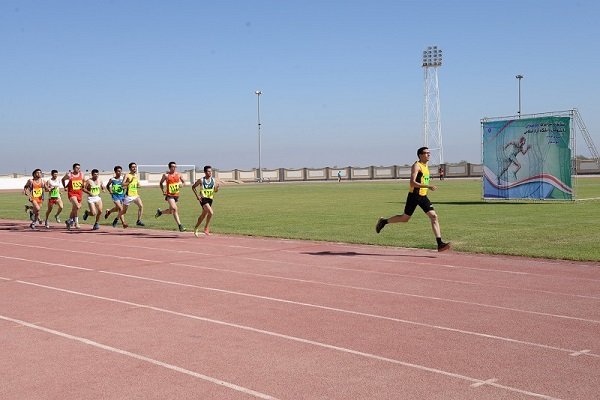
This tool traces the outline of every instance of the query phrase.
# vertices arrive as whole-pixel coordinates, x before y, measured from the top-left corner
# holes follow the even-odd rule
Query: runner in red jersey
[[[157,218],[164,214],[172,214],[181,232],[185,231],[185,229],[181,223],[178,212],[177,203],[179,196],[181,186],[185,185],[185,182],[181,175],[176,170],[177,166],[175,162],[168,163],[169,171],[163,175],[159,184],[162,191],[165,196],[165,200],[169,203],[169,209],[163,211],[159,208],[154,216]],[[167,184],[166,191],[164,185],[165,181]]]
[[[85,177],[78,163],[74,163],[72,171],[69,171],[61,180],[63,186],[67,191],[68,199],[72,206],[70,217],[65,221],[67,229],[71,229],[72,225],[79,229],[78,213],[82,205],[82,193],[83,185],[85,181]]]

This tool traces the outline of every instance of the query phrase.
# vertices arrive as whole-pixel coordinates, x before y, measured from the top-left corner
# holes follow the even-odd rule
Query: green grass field
[[[408,187],[408,181],[391,181],[343,182],[230,185],[223,186],[215,198],[212,231],[218,233],[274,237],[434,249],[435,243],[428,217],[418,208],[409,223],[389,225],[378,235],[373,228],[379,216],[387,217],[402,213]],[[592,261],[600,261],[600,200],[569,202],[486,202],[481,200],[481,182],[477,180],[464,180],[452,179],[437,183],[440,189],[429,194],[439,215],[444,240],[452,242],[455,251]],[[172,216],[165,215],[158,219],[153,218],[156,208],[167,206],[158,188],[141,188],[141,195],[144,202],[144,221],[147,227],[173,230],[177,228]],[[0,218],[27,220],[27,215],[22,211],[27,198],[19,193],[1,193]],[[183,189],[183,196],[179,203],[182,222],[191,231],[200,210],[189,186]],[[578,178],[575,187],[578,198],[600,198],[600,178]],[[128,214],[129,225],[135,223],[136,207],[132,206]],[[112,204],[108,195],[103,193],[105,207]],[[102,220],[104,230],[111,230],[110,221]],[[64,219],[68,213],[66,209],[62,215]]]

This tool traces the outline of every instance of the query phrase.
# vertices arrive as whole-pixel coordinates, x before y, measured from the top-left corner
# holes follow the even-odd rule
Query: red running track
[[[59,227],[31,232],[25,222],[2,220],[0,226],[0,399],[508,399],[598,399],[600,391],[600,264],[433,252],[422,250],[215,235],[198,239],[190,234],[148,230],[67,231]]]

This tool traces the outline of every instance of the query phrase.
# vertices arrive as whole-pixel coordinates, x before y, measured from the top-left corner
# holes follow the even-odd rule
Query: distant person
[[[62,185],[60,180],[58,177],[58,171],[55,169],[51,171],[51,179],[46,181],[46,189],[49,193],[48,206],[45,216],[45,227],[49,228],[48,218],[51,213],[53,209],[54,205],[57,205],[57,211],[54,217],[57,223],[60,223],[60,219],[59,216],[64,206],[61,196],[60,191]]]
[[[445,176],[445,170],[443,166],[439,166],[438,170],[439,178],[442,182],[444,180]]]
[[[168,210],[162,210],[158,207],[155,217],[158,218],[164,214],[172,214],[178,226],[180,232],[184,232],[186,229],[181,223],[178,211],[177,203],[180,195],[180,188],[185,185],[185,181],[179,172],[177,172],[177,164],[171,160],[168,165],[169,171],[162,175],[159,185],[169,206]]]
[[[410,188],[407,198],[403,214],[394,216],[389,218],[379,218],[375,229],[378,234],[386,224],[393,223],[408,222],[418,205],[430,219],[432,227],[437,243],[437,248],[439,252],[445,251],[450,249],[450,243],[446,243],[442,241],[440,227],[438,217],[427,195],[428,190],[436,191],[437,187],[429,184],[430,180],[430,175],[427,163],[430,157],[430,150],[426,147],[422,147],[417,150],[419,160],[414,163],[411,169]]]
[[[82,218],[86,221],[89,215],[95,216],[95,220],[92,230],[99,230],[99,221],[102,214],[103,206],[102,200],[100,196],[101,191],[105,190],[104,184],[100,178],[98,169],[92,169],[91,173],[92,173],[91,177],[84,184],[83,190],[88,196],[87,202],[88,202],[89,211],[85,210]]]
[[[337,175],[338,183],[341,182],[342,176],[341,172],[339,169]]]
[[[509,169],[513,164],[516,167],[513,171],[513,177],[516,181],[517,177],[517,172],[521,169],[521,165],[516,158],[519,153],[525,155],[532,145],[525,146],[526,139],[523,135],[518,141],[511,141],[506,144],[503,149],[505,157],[503,161],[503,168],[498,177],[499,180]]]
[[[71,229],[72,227],[79,228],[79,223],[78,214],[82,204],[82,191],[85,178],[79,163],[74,163],[72,167],[73,169],[65,174],[61,180],[62,185],[67,191],[67,195],[68,199],[71,204],[71,210],[69,218],[65,221],[67,229]]]
[[[218,192],[219,186],[215,181],[215,180],[212,176],[212,167],[208,165],[204,167],[205,175],[193,184],[192,189],[202,209],[201,215],[200,215],[194,228],[194,234],[197,238],[199,235],[199,229],[204,219],[206,218],[206,222],[204,230],[204,235],[209,235],[210,233],[209,227],[211,219],[214,213],[212,207],[214,193]],[[200,187],[200,195],[197,190],[196,187]]]
[[[127,228],[128,226],[125,222],[125,216],[131,203],[135,203],[138,208],[136,226],[146,226],[142,221],[143,207],[142,201],[138,193],[139,183],[137,172],[137,165],[134,161],[128,164],[129,172],[125,177],[122,184],[125,191],[125,196],[123,202],[123,210],[119,212],[118,218],[123,222],[123,228]]]
[[[45,184],[41,177],[42,173],[41,169],[35,169],[32,173],[32,178],[27,181],[23,189],[23,194],[26,195],[31,203],[30,209],[32,214],[30,228],[34,230],[36,229],[36,224],[40,218],[40,213],[43,202],[43,196]]]
[[[117,215],[112,222],[112,226],[116,227],[120,218],[124,227],[126,224],[123,215],[123,204],[125,196],[125,192],[123,185],[124,178],[122,174],[122,167],[118,165],[114,167],[114,176],[109,179],[106,186],[106,190],[110,193],[114,205],[111,209],[107,209],[104,218],[107,219],[112,212],[117,212]]]

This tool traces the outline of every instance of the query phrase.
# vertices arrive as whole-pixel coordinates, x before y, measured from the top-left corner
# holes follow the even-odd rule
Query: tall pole
[[[435,46],[429,46],[423,52],[422,66],[424,70],[424,90],[423,134],[424,138],[422,143],[432,151],[431,161],[436,160],[437,164],[441,166],[444,162],[443,145],[441,127],[439,86],[438,77],[438,69],[442,64],[442,50]]]
[[[263,93],[259,90],[255,91],[255,93],[257,96],[257,116],[258,138],[258,170],[257,177],[259,182],[262,182],[261,156],[261,133],[260,110],[260,95]]]
[[[519,74],[520,75],[516,75],[516,77],[518,80],[518,115],[520,119],[521,113],[521,80],[523,77],[523,75]]]

